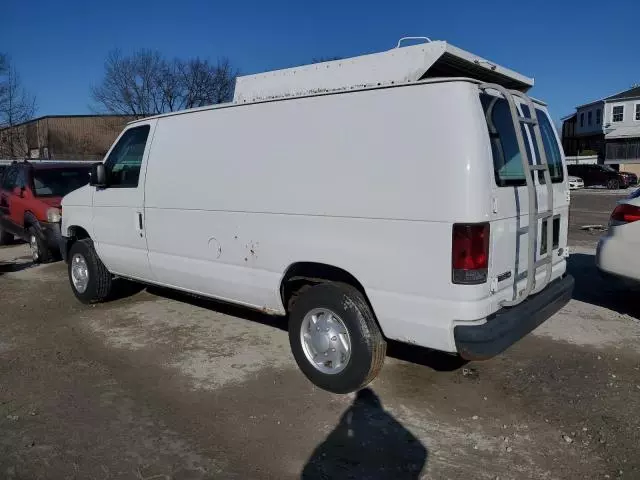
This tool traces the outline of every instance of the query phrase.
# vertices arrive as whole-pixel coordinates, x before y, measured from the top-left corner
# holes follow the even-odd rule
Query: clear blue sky
[[[531,94],[548,102],[554,119],[570,113],[575,106],[625,89],[640,80],[640,0],[597,2],[570,0],[524,2],[500,0],[483,2],[475,0],[443,1],[423,0],[395,1],[390,0],[301,2],[292,0],[225,2],[213,0],[97,1],[79,0],[3,0],[0,28],[0,50],[10,55],[26,86],[37,97],[38,115],[90,113],[90,86],[100,82],[105,57],[110,50],[117,47],[128,53],[140,48],[156,49],[168,56],[210,58],[227,56],[244,74],[308,63],[314,56],[349,56],[390,49],[401,35],[422,35],[444,40],[534,78],[537,84]]]

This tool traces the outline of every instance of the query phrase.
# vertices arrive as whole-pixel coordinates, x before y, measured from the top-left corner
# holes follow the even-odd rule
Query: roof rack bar
[[[519,117],[519,121],[522,123],[533,125],[536,121],[535,119],[524,117]]]
[[[347,58],[237,77],[233,100],[235,104],[273,100],[329,93],[345,92],[367,88],[399,86],[447,76],[462,79],[473,79],[480,83],[487,82],[500,84],[506,87],[526,91],[532,87],[534,83],[532,79],[442,41],[437,40],[431,41],[430,37],[404,37],[390,50]],[[421,41],[426,43],[409,44],[409,40]]]
[[[408,37],[403,37],[399,39],[397,44],[395,48],[401,48],[401,44],[403,41],[414,40],[424,40],[424,43],[431,43],[432,41],[429,37],[423,36],[406,36]]]

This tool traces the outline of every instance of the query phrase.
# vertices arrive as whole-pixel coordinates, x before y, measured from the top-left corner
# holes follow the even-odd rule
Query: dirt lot
[[[366,391],[346,396],[331,395],[312,386],[297,369],[289,349],[283,320],[158,289],[148,289],[103,305],[88,307],[77,303],[67,283],[65,264],[30,267],[23,244],[0,249],[0,479],[101,479],[300,478],[625,478],[640,479],[640,304],[628,293],[600,280],[593,266],[593,249],[597,236],[579,231],[580,224],[605,223],[617,197],[603,193],[578,192],[572,200],[570,244],[576,248],[569,265],[577,281],[575,297],[567,307],[504,354],[489,361],[464,365],[445,355],[394,344],[380,377]]]
[[[624,191],[594,190],[588,189],[571,192],[571,208],[569,221],[570,235],[570,242],[572,246],[595,247],[598,239],[602,234],[602,231],[596,229],[590,230],[582,230],[581,227],[592,225],[601,225],[606,228],[610,215],[614,208],[618,200],[630,192]]]

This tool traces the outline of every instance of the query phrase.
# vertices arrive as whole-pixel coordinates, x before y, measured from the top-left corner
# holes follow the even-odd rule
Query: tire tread
[[[77,297],[82,301],[86,303],[98,303],[107,299],[111,293],[113,281],[111,274],[98,256],[93,244],[92,240],[88,238],[76,241],[71,247],[69,255],[70,269],[72,259],[74,254],[79,248],[85,257],[90,269],[90,282],[93,277],[93,287],[89,286],[83,294],[78,293],[72,285],[72,288]]]
[[[372,360],[368,374],[361,384],[358,388],[364,387],[377,377],[383,366],[386,355],[386,350],[387,344],[385,340],[369,305],[359,290],[349,284],[341,283],[336,283],[336,285],[345,290],[353,301],[357,302],[358,310],[365,315],[360,315],[361,325],[364,331],[368,332],[367,340],[372,354]]]
[[[325,282],[314,285],[305,286],[297,293],[295,302],[289,303],[292,307],[289,325],[289,337],[294,356],[304,374],[316,385],[331,392],[343,394],[358,390],[370,383],[379,373],[383,366],[386,355],[386,341],[379,327],[371,307],[362,293],[352,285],[340,282]],[[315,302],[323,304],[323,298],[336,308],[343,310],[343,315],[348,315],[351,325],[350,330],[352,336],[352,352],[351,362],[356,362],[353,367],[347,366],[347,370],[337,374],[332,382],[333,376],[316,372],[309,365],[299,345],[299,325],[307,311],[311,308]],[[361,352],[358,356],[354,357],[355,352]],[[357,326],[352,323],[357,321]]]

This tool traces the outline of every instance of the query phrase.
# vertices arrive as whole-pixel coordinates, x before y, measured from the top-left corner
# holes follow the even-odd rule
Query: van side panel
[[[291,264],[303,261],[330,264],[348,271],[362,283],[386,336],[448,351],[456,351],[451,332],[455,320],[476,320],[490,313],[488,285],[459,286],[451,284],[451,239],[453,222],[488,222],[491,207],[492,169],[484,121],[476,86],[465,81],[371,90],[201,111],[158,119],[146,180],[145,211],[149,257],[153,273],[160,283],[278,313],[285,314],[279,291],[283,274]]]

